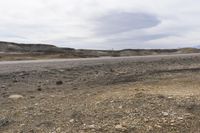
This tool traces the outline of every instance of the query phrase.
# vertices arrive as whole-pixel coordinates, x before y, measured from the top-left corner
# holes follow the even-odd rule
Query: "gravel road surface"
[[[24,71],[41,70],[52,69],[67,68],[71,68],[81,66],[88,66],[104,64],[113,64],[121,62],[121,63],[126,62],[146,62],[163,60],[167,60],[179,58],[183,58],[186,59],[196,57],[200,57],[200,54],[198,53],[194,53],[196,54],[187,54],[167,55],[163,55],[147,56],[143,56],[123,57],[109,57],[95,58],[75,59],[59,59],[45,60],[41,60],[21,61],[4,61],[0,62],[0,73],[8,73]]]

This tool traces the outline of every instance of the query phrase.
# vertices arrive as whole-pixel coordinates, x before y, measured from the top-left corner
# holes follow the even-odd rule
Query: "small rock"
[[[36,90],[41,91],[42,91],[42,87],[41,89],[40,87]]]
[[[170,123],[174,123],[175,121],[176,120],[171,120]]]
[[[102,103],[99,101],[94,104],[96,105]]]
[[[176,124],[173,122],[169,125],[174,126]]]
[[[124,127],[121,125],[116,125],[115,128],[118,129],[122,129]]]
[[[123,107],[124,106],[119,106],[119,109],[122,109]]]
[[[90,129],[94,129],[95,127],[95,125],[89,125],[88,128]]]
[[[181,117],[176,118],[179,120],[183,120],[185,118]]]
[[[165,118],[166,117],[170,114],[166,112],[162,112],[162,114]]]
[[[158,98],[163,99],[166,97],[163,95],[159,95]]]
[[[163,123],[166,123],[168,121],[164,118],[162,118]]]
[[[162,128],[162,126],[156,124],[156,125],[153,126],[157,128]]]
[[[26,74],[22,73],[19,73],[19,76],[24,76]]]
[[[19,81],[17,79],[13,79],[13,83],[17,83]]]
[[[1,88],[6,88],[6,86],[4,85],[2,85]]]
[[[126,131],[126,128],[119,124],[120,125],[116,125],[115,128],[116,130],[125,131]]]
[[[191,113],[187,113],[183,115],[187,117],[189,116],[189,117],[193,115]]]
[[[73,123],[74,121],[74,119],[72,119],[68,122]]]
[[[60,126],[59,128],[56,129],[57,132],[60,132],[61,130]]]
[[[149,132],[153,130],[153,127],[152,126],[148,126],[148,130],[147,128],[148,132]]]
[[[173,99],[173,97],[169,96],[168,99]]]
[[[145,118],[144,120],[146,123],[149,122],[149,119]]]
[[[20,128],[21,127],[25,126],[25,124],[20,124]]]
[[[55,98],[57,96],[53,95],[50,95],[51,98]]]
[[[113,99],[112,101],[111,99],[110,103],[114,103]]]
[[[18,99],[25,98],[21,95],[11,95],[7,98],[12,99]]]
[[[60,69],[59,72],[64,72],[66,70]]]
[[[56,84],[57,85],[62,85],[63,83],[63,81],[59,80],[61,81],[57,81]]]

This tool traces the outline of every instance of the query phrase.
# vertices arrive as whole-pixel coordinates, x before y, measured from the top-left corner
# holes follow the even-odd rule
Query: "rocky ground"
[[[135,60],[129,59],[121,59],[117,61],[90,61],[88,66],[86,62],[79,66],[75,63],[70,67],[65,64],[59,67],[53,67],[54,62],[50,68],[44,65],[33,65],[31,66],[40,68],[43,67],[46,69],[29,69],[32,64],[25,64],[25,66],[14,69],[8,65],[0,65],[0,132],[3,133],[199,133],[200,131],[200,54],[195,56],[179,57],[170,57],[172,58],[161,57],[157,59],[139,59]]]

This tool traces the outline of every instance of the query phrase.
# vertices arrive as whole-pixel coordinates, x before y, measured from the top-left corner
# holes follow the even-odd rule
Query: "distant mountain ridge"
[[[45,44],[26,44],[18,43],[8,42],[0,41],[0,52],[65,52],[65,50],[61,48],[59,48],[53,45]]]
[[[60,54],[59,58],[60,57],[64,57],[63,58],[67,57],[72,58],[70,57],[79,58],[92,57],[111,56],[117,57],[122,56],[138,56],[151,55],[170,54],[179,54],[196,53],[200,53],[200,49],[194,48],[190,48],[170,49],[134,49],[114,50],[92,50],[82,49],[64,48],[60,48],[53,45],[47,44],[29,44],[17,43],[0,41],[0,53],[8,53],[6,54],[18,53],[22,54],[24,53],[28,54],[37,55],[38,53],[43,54]]]

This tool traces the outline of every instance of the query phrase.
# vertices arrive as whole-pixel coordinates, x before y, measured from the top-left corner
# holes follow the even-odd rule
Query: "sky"
[[[94,49],[125,49],[130,48],[134,49],[137,48],[141,49],[166,48],[171,48],[190,47],[200,45],[200,16],[199,18],[200,10],[200,0],[0,0],[0,40],[4,41],[24,43],[43,43],[52,44],[60,47],[64,47]]]

